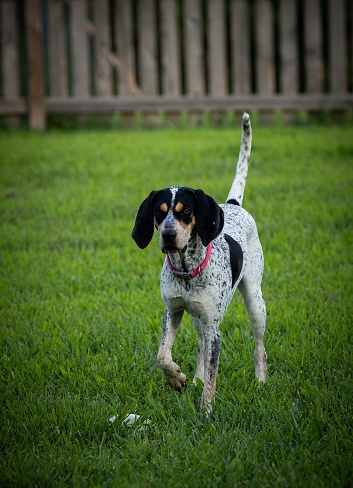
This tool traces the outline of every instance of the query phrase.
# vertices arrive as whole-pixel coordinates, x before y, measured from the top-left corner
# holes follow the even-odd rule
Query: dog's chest
[[[161,275],[161,294],[164,301],[170,310],[185,310],[191,315],[201,319],[215,315],[224,314],[232,297],[231,274],[229,266],[217,267],[213,266],[211,262],[207,269],[194,278],[190,279],[176,278],[166,264],[163,267]]]

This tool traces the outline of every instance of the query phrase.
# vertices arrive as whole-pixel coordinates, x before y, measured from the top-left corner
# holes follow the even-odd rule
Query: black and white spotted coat
[[[211,197],[198,190],[182,187],[171,187],[152,193],[140,206],[132,236],[140,247],[146,247],[151,240],[154,226],[159,230],[161,250],[169,255],[170,265],[166,258],[161,273],[161,295],[166,305],[163,323],[163,332],[157,358],[166,380],[174,389],[181,391],[186,382],[186,378],[172,358],[172,348],[184,311],[191,315],[198,337],[198,356],[194,382],[198,377],[204,384],[202,403],[208,414],[211,410],[214,397],[220,350],[220,325],[236,289],[242,293],[252,326],[255,343],[255,376],[262,382],[266,381],[266,354],[263,342],[266,320],[266,309],[261,290],[261,284],[264,265],[263,253],[254,219],[241,205],[244,191],[251,146],[251,128],[249,115],[244,114],[242,139],[236,174],[226,203],[218,206]],[[188,271],[197,269],[205,259],[209,241],[212,246],[211,256],[204,270],[193,278],[177,276],[174,270]]]

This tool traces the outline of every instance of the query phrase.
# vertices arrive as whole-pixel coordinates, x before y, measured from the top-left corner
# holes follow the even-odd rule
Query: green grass
[[[268,384],[260,386],[254,381],[253,342],[249,320],[237,293],[222,323],[222,348],[214,412],[208,420],[198,408],[202,387],[190,386],[180,395],[165,385],[156,362],[164,306],[159,294],[159,274],[163,259],[155,240],[145,251],[138,250],[130,236],[137,208],[150,191],[175,183],[203,189],[221,203],[226,196],[234,173],[240,138],[240,123],[237,129],[192,129],[126,132],[105,131],[30,133],[0,133],[0,229],[1,411],[0,486],[48,486],[267,487],[353,487],[353,312],[353,149],[352,126],[256,127],[244,205],[256,219],[266,261],[263,291],[268,310],[266,341],[269,367]],[[194,373],[197,340],[189,318],[184,319],[173,353],[190,381]],[[152,421],[146,430],[121,427],[124,415],[135,412]],[[115,414],[118,418],[113,425],[107,420]]]

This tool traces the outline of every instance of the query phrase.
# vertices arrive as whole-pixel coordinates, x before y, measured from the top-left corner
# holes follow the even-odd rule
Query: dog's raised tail
[[[252,132],[250,120],[250,116],[244,112],[242,119],[242,135],[239,156],[236,168],[236,173],[226,202],[231,201],[234,203],[238,203],[241,207],[244,194],[244,192],[247,175],[251,149],[252,136]],[[237,202],[233,202],[234,200]]]

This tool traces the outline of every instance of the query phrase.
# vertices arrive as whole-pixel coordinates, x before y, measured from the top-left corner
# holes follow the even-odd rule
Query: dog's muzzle
[[[185,253],[187,248],[187,244],[181,249],[176,245],[177,233],[173,228],[166,228],[161,234],[161,246],[162,252],[166,254],[180,252]]]
[[[162,252],[166,254],[170,253],[174,253],[180,251],[176,245],[175,240],[176,242],[177,232],[172,228],[166,228],[161,234],[161,239],[162,237],[161,244]]]
[[[176,231],[172,228],[167,228],[161,233],[163,241],[169,244],[175,241],[177,235]]]

